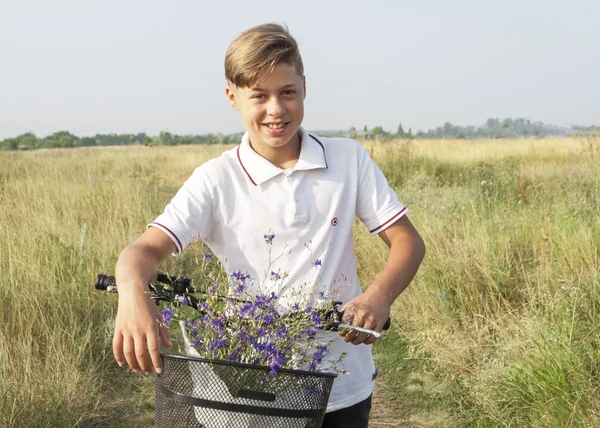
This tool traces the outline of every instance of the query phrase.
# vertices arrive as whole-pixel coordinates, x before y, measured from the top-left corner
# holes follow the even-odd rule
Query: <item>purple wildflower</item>
[[[310,321],[316,325],[316,326],[320,326],[322,323],[323,322],[317,311],[313,311],[311,314],[311,316]]]
[[[304,331],[307,338],[312,339],[313,339],[317,336],[318,332],[316,328],[305,327]]]
[[[281,275],[279,273],[272,271],[271,270],[270,278],[272,281],[276,281],[280,279],[281,279]]]
[[[264,237],[265,243],[271,245],[273,240],[275,236],[275,234],[265,234]]]
[[[167,326],[169,326],[171,322],[173,315],[174,311],[173,310],[170,306],[166,306],[161,312],[163,323]]]
[[[255,305],[257,308],[262,307],[268,307],[270,303],[277,299],[277,296],[273,291],[269,297],[263,295],[257,294],[255,297],[254,302],[255,300]]]
[[[247,302],[246,302],[241,306],[240,310],[240,314],[243,316],[249,315],[249,314],[253,312],[253,311],[250,310],[253,309],[253,305],[251,303]]]
[[[285,326],[276,331],[275,335],[279,338],[283,338],[288,331],[286,327]]]
[[[316,259],[313,263],[313,266],[322,266],[322,263],[320,259]]]
[[[285,355],[283,352],[279,351],[275,351],[275,352],[269,365],[271,369],[269,373],[272,374],[276,374],[279,370],[285,363]]]
[[[203,259],[204,261],[208,261],[212,260],[213,256],[213,254],[211,253],[206,253],[203,255]]]
[[[233,362],[238,362],[240,358],[240,353],[239,349],[235,349],[230,355],[229,354],[228,361]]]
[[[230,276],[232,278],[242,283],[244,283],[249,279],[252,277],[247,273],[245,274],[241,273],[241,271],[237,270],[238,271],[234,271]]]
[[[254,342],[253,346],[256,350],[261,351],[265,350],[267,345],[263,343]]]
[[[215,354],[217,349],[221,349],[222,348],[226,345],[227,341],[226,339],[215,339],[209,346],[209,350],[213,355]]]
[[[327,345],[317,345],[317,350],[318,351],[313,354],[313,359],[310,365],[310,370],[316,370],[318,366],[322,363],[323,356],[327,353],[328,349]]]

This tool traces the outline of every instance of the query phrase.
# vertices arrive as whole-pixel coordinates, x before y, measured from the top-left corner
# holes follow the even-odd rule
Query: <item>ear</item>
[[[302,77],[303,81],[304,96],[304,100],[306,97],[306,77],[304,76]]]
[[[239,108],[237,100],[235,91],[232,84],[228,83],[228,84],[225,89],[225,92],[228,100],[230,104],[234,109],[239,110]]]

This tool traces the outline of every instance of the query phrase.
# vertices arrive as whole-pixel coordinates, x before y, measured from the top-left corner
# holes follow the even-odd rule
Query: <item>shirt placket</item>
[[[293,172],[287,175],[285,180],[287,189],[289,194],[290,202],[292,206],[292,224],[303,224],[307,222],[307,218],[306,207],[303,206],[300,196],[300,176],[296,173]]]

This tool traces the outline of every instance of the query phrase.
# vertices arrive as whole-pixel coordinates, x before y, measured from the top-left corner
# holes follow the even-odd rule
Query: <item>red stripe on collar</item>
[[[243,170],[246,174],[254,186],[257,186],[256,182],[253,179],[244,166],[241,160],[240,153],[240,146],[238,146],[237,149],[237,156],[241,166]]]
[[[324,160],[326,165],[326,169],[328,169],[328,166],[325,153],[324,145],[314,136],[310,134],[308,135],[315,140],[321,147],[323,151]]]

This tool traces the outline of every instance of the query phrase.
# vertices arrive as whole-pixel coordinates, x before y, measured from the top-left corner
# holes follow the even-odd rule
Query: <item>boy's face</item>
[[[226,94],[231,106],[240,112],[244,126],[249,133],[251,144],[260,150],[260,146],[274,148],[283,147],[295,137],[302,122],[304,114],[305,82],[304,76],[299,76],[292,65],[282,63],[277,65],[271,75],[249,87],[238,87],[231,84],[226,87]]]

